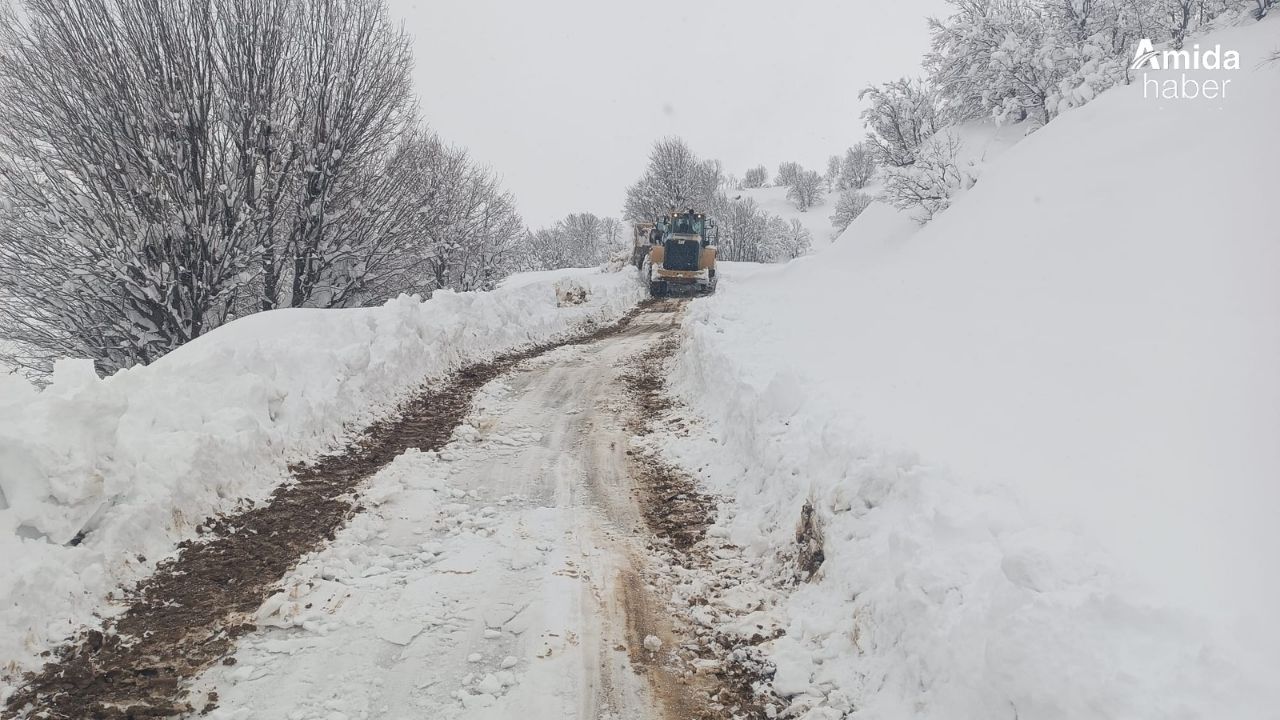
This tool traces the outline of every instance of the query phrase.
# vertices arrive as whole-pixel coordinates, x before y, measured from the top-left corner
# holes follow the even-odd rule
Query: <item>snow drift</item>
[[[926,718],[1275,718],[1280,637],[1272,606],[1280,588],[1273,552],[1280,542],[1274,518],[1280,496],[1280,235],[1273,170],[1280,166],[1280,63],[1262,61],[1276,50],[1280,17],[1199,40],[1239,50],[1244,60],[1226,102],[1160,101],[1144,97],[1141,83],[1114,88],[1020,142],[984,167],[978,183],[924,229],[889,207],[873,204],[828,251],[722,285],[718,296],[693,304],[674,388],[710,420],[721,443],[676,447],[696,467],[710,461],[736,501],[732,539],[767,559],[792,546],[802,503],[812,502],[822,527],[826,560],[818,578],[793,593],[785,608],[787,634],[767,647],[779,670],[774,687],[812,717]]]
[[[245,317],[196,340],[152,364],[98,379],[89,361],[60,360],[46,389],[39,391],[16,376],[0,375],[0,558],[0,657],[28,667],[38,651],[64,639],[97,609],[105,592],[146,572],[203,518],[227,509],[241,498],[263,498],[286,477],[288,463],[336,448],[352,432],[390,411],[416,387],[462,366],[523,345],[544,342],[589,323],[614,320],[639,300],[642,290],[632,274],[578,270],[518,277],[492,293],[436,292],[429,301],[403,296],[379,308],[344,310],[282,310]],[[574,303],[557,301],[569,293]]]

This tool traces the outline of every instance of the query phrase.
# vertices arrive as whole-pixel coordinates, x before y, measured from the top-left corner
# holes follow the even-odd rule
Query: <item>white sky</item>
[[[719,158],[734,175],[762,162],[773,171],[781,160],[794,160],[821,171],[827,159],[863,137],[857,93],[865,85],[919,72],[919,62],[928,45],[925,17],[948,14],[944,0],[800,0],[793,2],[746,0],[457,0],[391,0],[390,5],[415,38],[416,78],[425,117],[447,141],[465,146],[475,158],[499,172],[530,226],[546,225],[573,211],[620,216],[625,188],[641,174],[652,142],[666,135],[681,135],[702,158]]]

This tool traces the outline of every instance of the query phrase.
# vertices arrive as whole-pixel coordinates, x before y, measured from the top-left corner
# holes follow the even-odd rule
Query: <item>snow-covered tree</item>
[[[929,140],[918,150],[915,162],[911,166],[889,168],[885,174],[884,196],[895,206],[901,209],[917,211],[920,222],[927,222],[950,205],[951,198],[957,193],[972,186],[974,179],[958,166],[957,156],[961,146],[960,141],[954,135],[944,132]]]
[[[328,287],[336,264],[361,272],[358,242],[379,240],[351,214],[360,214],[370,174],[378,169],[397,139],[412,126],[415,101],[412,94],[410,41],[403,29],[392,23],[381,0],[304,0],[297,32],[297,61],[292,94],[299,106],[299,126],[295,130],[299,169],[296,191],[290,199],[288,224],[281,238],[282,256],[291,279],[288,298],[291,306],[335,305]]]
[[[296,73],[297,45],[291,40],[298,35],[297,19],[299,4],[296,0],[218,0],[215,4],[214,60],[224,98],[220,104],[229,129],[238,173],[247,178],[233,204],[244,208],[250,219],[254,246],[260,250],[260,264],[252,291],[237,297],[237,313],[278,307],[282,259],[279,255],[278,232],[283,222],[286,193],[292,192],[301,156],[292,134],[301,124],[299,109],[292,99],[291,84]]]
[[[4,318],[17,340],[40,351],[33,364],[64,354],[92,357],[103,370],[151,360],[221,323],[253,271],[258,239],[242,200],[254,175],[238,172],[238,159],[214,99],[219,87],[212,6],[202,0],[86,2],[49,0],[26,3],[26,17],[17,17],[12,8],[1,9],[0,104],[0,193],[13,205],[0,228],[0,274],[11,278],[21,312]]]
[[[784,221],[775,231],[775,235],[778,239],[776,260],[787,260],[796,258],[806,254],[812,249],[812,233],[797,219],[793,218],[788,221]]]
[[[601,232],[600,236],[606,260],[611,253],[627,247],[623,234],[623,222],[615,217],[605,217],[600,219]]]
[[[21,362],[38,369],[60,354],[92,357],[103,371],[151,360],[240,314],[289,305],[332,307],[377,302],[405,290],[488,287],[514,269],[525,234],[513,202],[493,178],[416,126],[408,37],[388,16],[383,0],[30,0],[20,15],[6,3],[0,11],[0,198],[0,274],[13,301],[0,308],[0,321],[27,351]]]
[[[1153,0],[1147,9],[1159,29],[1159,33],[1149,33],[1144,36],[1165,39],[1176,49],[1180,49],[1187,38],[1210,24],[1216,18],[1227,13],[1237,11],[1245,4],[1238,0]],[[1259,19],[1266,14],[1267,9],[1274,4],[1274,0],[1253,0],[1246,4],[1255,6],[1253,14],[1255,18]]]
[[[878,164],[888,167],[904,167],[913,164],[921,145],[944,125],[938,94],[924,81],[903,78],[877,87],[868,87],[860,92],[859,98],[870,102],[861,115],[870,131],[867,144]]]
[[[798,210],[805,211],[823,202],[824,182],[822,176],[815,171],[809,170],[800,170],[794,177],[788,189],[787,197]]]
[[[835,207],[835,212],[830,218],[833,225],[837,230],[836,234],[842,233],[872,202],[871,196],[853,189],[842,191],[838,198]]]
[[[721,184],[721,170],[718,162],[700,160],[682,139],[671,137],[658,141],[651,152],[648,166],[643,176],[627,189],[624,210],[624,219],[636,222],[652,220],[674,209],[701,208],[710,207]]]
[[[555,269],[571,267],[590,267],[606,263],[612,254],[623,246],[622,223],[615,218],[602,218],[590,213],[577,213],[567,216],[548,228],[543,228],[531,233],[529,238],[532,269]]]
[[[992,117],[1003,122],[1028,122],[1032,128],[1050,122],[1061,113],[1085,103],[1113,84],[1130,81],[1130,61],[1140,39],[1178,46],[1222,16],[1243,18],[1243,0],[950,0],[954,13],[943,19],[931,19],[932,50],[925,59],[928,80],[902,80],[864,90],[859,97],[870,102],[862,116],[869,129],[868,148],[884,174],[885,198],[898,207],[917,209],[924,221],[946,208],[955,193],[975,183],[975,177],[956,163],[960,142],[952,135],[940,135],[944,127],[975,118]],[[1257,1],[1259,11],[1273,4],[1273,0]]]
[[[1122,55],[1132,50],[1130,35],[1120,22],[1121,6],[1112,0],[951,0],[957,12],[945,21],[930,20],[933,50],[925,59],[933,85],[946,100],[951,118],[958,120],[991,115],[1005,121],[1029,120],[1042,126],[1064,110],[1082,104],[1122,78],[1126,64]]]
[[[770,262],[774,260],[776,239],[770,223],[771,217],[759,207],[755,201],[749,198],[744,200],[725,200],[715,213],[719,235],[718,256],[720,260],[751,262]]]
[[[492,289],[501,278],[525,267],[527,249],[524,244],[526,233],[512,196],[502,190],[496,177],[489,169],[473,164],[462,150],[452,149],[440,158],[436,175],[425,184],[432,198],[422,206],[426,212],[421,219],[418,231],[429,241],[425,263],[432,288],[446,288],[463,291]]]
[[[1096,94],[1128,78],[1129,62],[1139,39],[1146,38],[1180,47],[1187,37],[1225,13],[1242,8],[1240,0],[1019,0],[949,0],[955,12],[945,19],[930,19],[933,49],[925,61],[933,86],[943,99],[949,120],[994,116],[1005,121],[1029,120],[1038,125],[1046,124],[1062,112],[1090,101]]]
[[[746,172],[743,178],[742,187],[748,189],[761,188],[767,186],[768,180],[768,172],[765,166],[761,165],[750,169]]]
[[[826,171],[824,174],[823,179],[829,191],[833,191],[837,189],[842,167],[842,157],[839,155],[831,155],[828,160]]]
[[[804,168],[797,162],[784,162],[779,165],[776,175],[775,185],[781,187],[789,187],[793,184],[796,177]]]
[[[944,21],[930,19],[933,50],[925,60],[934,87],[945,100],[952,118],[961,120],[992,115],[1019,122],[1032,114],[1042,123],[1050,121],[1048,97],[1062,77],[1060,52],[1049,42],[1048,21],[1043,10],[1032,0],[950,0],[956,12]]]
[[[839,190],[856,190],[865,187],[875,173],[876,165],[874,156],[864,143],[859,143],[848,149],[841,160],[840,173],[837,183]]]
[[[751,262],[781,262],[808,252],[810,239],[802,226],[796,231],[789,222],[766,212],[752,199],[733,199],[721,196],[713,211],[717,223],[718,239],[718,256],[721,260]]]
[[[564,241],[556,226],[551,226],[528,231],[526,242],[529,249],[529,270],[542,270],[575,267],[584,264],[575,249]]]
[[[591,213],[574,213],[565,217],[557,226],[566,245],[574,249],[574,254],[579,266],[590,266],[599,263],[607,257],[608,246],[601,218]]]

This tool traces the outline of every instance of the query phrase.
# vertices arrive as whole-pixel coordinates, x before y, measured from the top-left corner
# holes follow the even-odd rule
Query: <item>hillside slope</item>
[[[830,217],[835,211],[835,205],[839,194],[826,192],[822,193],[823,203],[804,211],[799,211],[787,197],[788,187],[766,187],[737,190],[730,194],[746,199],[754,200],[764,212],[781,217],[784,221],[798,220],[811,233],[813,247],[817,248],[826,246],[833,240],[835,233]]]
[[[1231,74],[1232,94],[1222,103],[1144,99],[1141,84],[1114,88],[1014,146],[985,168],[978,184],[924,229],[887,206],[872,206],[829,250],[738,282],[693,308],[676,383],[725,439],[711,448],[685,443],[676,452],[710,470],[739,501],[729,532],[764,558],[793,545],[801,504],[811,503],[824,530],[826,562],[817,581],[795,593],[785,611],[786,636],[768,645],[779,691],[805,708],[860,708],[859,717],[997,717],[1038,718],[1275,717],[1280,628],[1271,609],[1280,588],[1273,551],[1280,541],[1273,517],[1280,500],[1280,248],[1274,168],[1280,167],[1280,63],[1263,62],[1280,44],[1280,17],[1199,40],[1240,51],[1243,68]]]

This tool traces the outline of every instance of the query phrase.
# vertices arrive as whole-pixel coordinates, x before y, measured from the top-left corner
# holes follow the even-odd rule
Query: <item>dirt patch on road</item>
[[[263,505],[205,521],[199,528],[201,538],[180,544],[178,556],[161,564],[152,576],[124,595],[125,611],[99,629],[88,629],[55,653],[43,669],[26,677],[24,685],[8,700],[0,718],[38,717],[53,720],[119,720],[167,717],[215,708],[216,697],[187,698],[187,681],[233,652],[237,638],[255,629],[250,620],[281,579],[305,555],[320,548],[359,510],[359,487],[365,480],[409,448],[441,449],[470,411],[473,396],[482,386],[520,362],[562,345],[587,343],[628,331],[634,318],[654,304],[646,303],[616,323],[569,339],[519,351],[463,369],[440,386],[424,390],[401,408],[395,417],[372,425],[345,451],[293,469],[293,480],[277,489]]]
[[[755,691],[772,677],[773,669],[754,646],[777,635],[768,629],[750,639],[728,637],[673,620],[670,606],[648,602],[651,595],[670,598],[670,572],[649,578],[661,588],[634,589],[644,584],[640,578],[628,578],[624,585],[632,663],[646,670],[665,717],[697,720],[763,719],[771,716],[767,707],[778,699]],[[642,442],[629,451],[637,505],[655,542],[651,549],[666,563],[693,572],[715,576],[716,552],[733,546],[707,543],[707,529],[715,521],[718,499],[699,490],[696,479],[663,459],[653,445]],[[669,363],[680,346],[675,326],[650,348],[630,359],[622,375],[633,409],[627,418],[627,429],[638,438],[687,433],[690,423],[679,402],[670,395],[666,380]],[[651,632],[664,642],[658,653],[644,648],[644,641]],[[717,578],[714,585],[732,584],[732,578]],[[705,598],[693,597],[692,604],[707,603]]]
[[[714,521],[715,499],[698,491],[695,480],[664,461],[654,451],[629,450],[636,486],[637,502],[648,527],[658,537],[670,544],[676,552],[675,556],[685,562],[696,561],[695,547],[704,538],[707,526]],[[670,360],[679,347],[679,338],[673,333],[668,333],[652,347],[631,359],[623,375],[634,409],[628,420],[628,429],[638,437],[652,434],[654,423],[661,421],[679,425],[682,421],[670,417],[669,413],[676,406],[667,391],[665,372]]]

